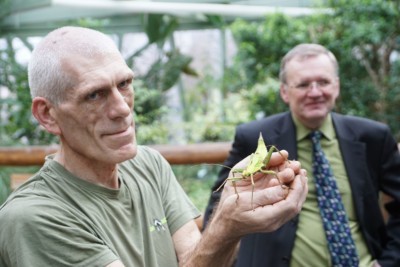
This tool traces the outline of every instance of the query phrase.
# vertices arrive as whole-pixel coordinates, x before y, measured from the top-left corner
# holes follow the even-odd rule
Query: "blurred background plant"
[[[142,54],[151,48],[156,57],[144,73],[138,72],[134,85],[135,93],[135,117],[139,144],[190,143],[232,141],[235,128],[238,124],[286,110],[285,104],[280,100],[278,74],[281,59],[286,52],[298,43],[308,42],[319,43],[333,51],[340,63],[341,95],[335,110],[343,113],[363,116],[381,121],[388,124],[399,141],[400,139],[400,68],[399,51],[400,29],[400,5],[398,1],[368,0],[340,1],[328,1],[331,13],[293,17],[278,13],[268,16],[261,22],[238,19],[228,26],[217,16],[207,17],[216,27],[232,34],[237,53],[217,76],[211,66],[200,70],[192,66],[195,55],[188,55],[181,52],[182,48],[175,44],[173,36],[178,32],[179,21],[172,16],[162,15],[147,16],[143,27],[148,41],[140,48],[125,57],[134,70]],[[10,39],[5,38],[7,44],[0,51],[0,88],[7,88],[7,93],[0,94],[0,146],[47,145],[57,141],[54,137],[43,131],[32,117],[30,111],[30,99],[25,65],[16,61],[16,51]],[[199,208],[203,209],[208,198],[210,185],[214,180],[220,167],[202,165],[198,166],[173,166],[178,179]],[[8,176],[16,169],[2,167],[0,171],[0,201],[9,194]],[[177,110],[171,104],[168,94],[173,90],[178,93]],[[183,87],[184,79],[194,80],[191,86]],[[88,23],[101,29],[102,24],[96,21]],[[75,24],[87,26],[88,21],[79,21]]]

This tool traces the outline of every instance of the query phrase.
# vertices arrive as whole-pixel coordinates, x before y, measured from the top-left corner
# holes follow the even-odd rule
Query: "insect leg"
[[[255,208],[254,210],[253,200],[253,197],[255,184],[254,181],[253,174],[252,172],[250,176],[251,178],[252,189],[251,200],[251,205],[254,212]]]

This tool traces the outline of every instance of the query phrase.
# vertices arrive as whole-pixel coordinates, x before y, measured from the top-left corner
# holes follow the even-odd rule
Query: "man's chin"
[[[120,163],[133,158],[137,155],[137,145],[134,143],[130,143],[132,144],[125,145],[121,147],[117,148],[108,149],[108,154],[107,152],[109,160],[113,162],[114,163]]]
[[[137,147],[136,143],[133,143],[121,148],[119,152],[120,154],[121,162],[127,160],[134,158],[137,154]]]
[[[313,120],[324,120],[327,115],[329,112],[325,110],[312,110],[308,112],[307,117],[308,119]]]

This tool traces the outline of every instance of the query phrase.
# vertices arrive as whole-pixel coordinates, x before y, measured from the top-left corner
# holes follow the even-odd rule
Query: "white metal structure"
[[[196,1],[165,1],[127,0],[123,1],[117,0],[3,0],[0,4],[0,34],[30,35],[33,33],[46,32],[50,29],[78,19],[108,19],[108,23],[102,27],[108,27],[114,31],[118,30],[124,32],[141,31],[141,14],[166,14],[181,18],[181,28],[201,28],[206,21],[205,16],[210,15],[222,16],[226,21],[241,17],[247,19],[262,19],[268,14],[279,12],[292,16],[311,14],[317,10],[311,7],[314,1],[299,0],[263,1],[221,1],[215,0],[208,1],[204,0]]]

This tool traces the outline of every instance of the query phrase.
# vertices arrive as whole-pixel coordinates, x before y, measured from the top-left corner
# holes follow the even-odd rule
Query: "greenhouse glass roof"
[[[0,0],[0,35],[22,36],[41,35],[56,27],[68,24],[73,21],[81,20],[85,23],[90,25],[100,23],[103,30],[117,32],[135,32],[142,31],[142,25],[143,15],[150,14],[165,14],[180,18],[180,27],[193,29],[212,26],[205,16],[219,16],[226,21],[231,21],[236,18],[240,17],[250,20],[262,19],[268,14],[280,12],[290,15],[307,15],[313,13],[316,9],[312,7],[315,1],[307,0],[277,0],[273,1],[263,0],[250,0],[246,1],[232,0],[209,0],[189,1],[177,0],[165,1],[161,0],[153,1],[130,0],[125,1],[115,0]]]

